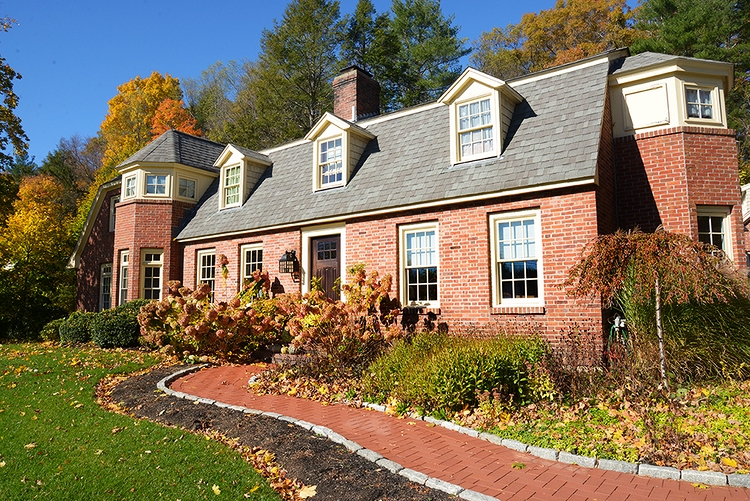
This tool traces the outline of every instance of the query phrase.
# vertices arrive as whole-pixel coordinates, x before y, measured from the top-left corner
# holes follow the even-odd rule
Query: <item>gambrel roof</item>
[[[488,198],[567,185],[594,183],[611,59],[605,55],[588,60],[586,64],[574,64],[507,82],[525,100],[515,107],[503,156],[451,165],[450,154],[449,108],[445,105],[433,103],[357,122],[357,126],[362,127],[375,136],[368,144],[346,186],[317,191],[311,189],[314,142],[300,141],[262,152],[273,161],[241,208],[219,210],[218,183],[214,183],[197,207],[194,215],[178,235],[177,240],[193,240],[287,226],[311,224],[422,206],[434,206],[472,198]]]

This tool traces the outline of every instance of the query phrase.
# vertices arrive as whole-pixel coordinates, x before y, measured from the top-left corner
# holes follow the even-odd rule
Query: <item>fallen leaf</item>
[[[35,443],[30,443],[23,446],[27,449],[32,449],[36,447],[38,445]]]
[[[721,460],[721,464],[729,467],[736,468],[738,465],[737,461],[731,458],[723,457]]]
[[[299,494],[300,498],[304,499],[313,497],[315,496],[317,492],[316,493],[317,486],[315,485],[313,486],[307,486],[301,489]]]
[[[5,467],[6,463],[5,461],[0,461],[0,468]]]
[[[521,469],[523,469],[527,466],[523,463],[519,462],[513,462],[512,464],[512,468],[520,470]]]
[[[212,487],[214,494],[219,495],[221,494],[221,491],[218,485],[214,484]]]

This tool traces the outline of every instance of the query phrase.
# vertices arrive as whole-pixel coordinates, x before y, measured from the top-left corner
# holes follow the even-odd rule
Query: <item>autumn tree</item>
[[[726,303],[736,298],[747,296],[747,285],[730,262],[713,247],[693,240],[688,236],[659,229],[653,233],[643,233],[639,231],[623,232],[600,236],[583,250],[581,259],[569,272],[565,285],[569,294],[575,297],[599,297],[605,308],[617,307],[628,317],[632,306],[650,305],[649,311],[653,311],[652,325],[658,341],[660,365],[659,370],[663,387],[668,389],[668,375],[663,312],[666,306],[693,303],[699,304]]]
[[[344,27],[340,17],[339,2],[335,0],[292,0],[285,9],[281,22],[274,21],[273,29],[262,31],[260,59],[253,69],[254,75],[249,80],[249,91],[258,110],[254,126],[256,144],[246,145],[252,147],[268,146],[303,136],[314,125],[324,112],[332,109],[333,95],[331,82],[338,69],[338,57]]]
[[[67,261],[72,251],[74,242],[68,230],[73,217],[61,201],[65,195],[63,186],[50,176],[41,175],[24,178],[18,192],[18,198],[13,204],[14,213],[7,218],[4,230],[0,236],[0,337],[24,338],[36,335],[47,321],[63,315],[72,308],[75,291],[75,277],[73,271],[66,268]]]
[[[647,51],[730,62],[735,65],[735,84],[726,99],[729,127],[737,130],[740,153],[739,159],[741,179],[745,184],[750,181],[750,0],[704,0],[699,2],[684,0],[644,0],[638,8],[636,19],[638,35],[631,48],[634,53]]]
[[[21,80],[21,75],[14,70],[7,62],[5,58],[0,57],[0,94],[1,98],[0,103],[0,169],[5,169],[12,163],[15,155],[23,155],[27,150],[28,139],[22,127],[20,118],[14,113],[18,103],[18,96],[14,90],[14,80]],[[16,21],[6,16],[0,20],[0,30],[7,32]]]
[[[185,133],[197,136],[203,135],[201,131],[197,126],[196,120],[186,108],[183,101],[169,98],[165,98],[159,105],[154,114],[151,124],[151,134],[153,139],[171,129],[178,130]]]
[[[104,142],[100,136],[85,138],[75,135],[69,138],[64,138],[60,140],[55,150],[47,154],[39,169],[40,173],[49,175],[56,179],[63,187],[65,192],[64,201],[65,206],[74,214],[80,199],[86,195],[96,178],[96,171],[101,167],[104,151]]]
[[[519,23],[485,32],[473,43],[474,52],[471,58],[471,63],[481,70],[505,79],[577,60],[613,49],[628,46],[633,38],[632,13],[625,0],[557,0],[554,8],[524,15]]]
[[[148,144],[152,139],[151,131],[153,118],[159,106],[165,99],[170,98],[178,101],[183,98],[178,79],[154,71],[150,76],[144,79],[139,76],[117,87],[118,93],[108,103],[108,112],[100,127],[100,131],[106,145],[103,162],[107,166],[117,165],[131,155]]]

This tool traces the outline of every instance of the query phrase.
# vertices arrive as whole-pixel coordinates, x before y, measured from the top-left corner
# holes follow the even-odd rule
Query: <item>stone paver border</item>
[[[452,430],[465,435],[478,438],[520,452],[524,452],[545,459],[591,468],[595,468],[655,478],[678,480],[709,485],[741,487],[750,488],[750,474],[727,474],[709,471],[685,470],[642,463],[635,463],[577,455],[554,449],[531,446],[517,440],[505,439],[493,434],[482,432],[446,421],[410,413],[409,418],[423,421]],[[199,370],[211,364],[202,364],[177,371],[158,382],[157,388],[169,395],[176,397],[240,411],[249,414],[260,414],[291,423],[326,437],[332,441],[392,472],[400,475],[415,483],[440,490],[468,501],[488,501],[497,499],[478,492],[464,489],[461,487],[407,468],[385,458],[376,452],[365,448],[356,443],[325,427],[272,412],[266,412],[223,403],[172,390],[167,385],[185,375]],[[363,407],[382,412],[386,411],[386,406],[364,402]],[[254,382],[256,376],[252,376],[247,384]]]

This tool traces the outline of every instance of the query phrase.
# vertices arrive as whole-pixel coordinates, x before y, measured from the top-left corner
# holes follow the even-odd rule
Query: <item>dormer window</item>
[[[458,108],[459,124],[458,129],[462,160],[492,152],[494,151],[492,112],[491,114],[491,102],[490,98],[486,98],[459,105]]]
[[[312,179],[313,191],[323,190],[335,187],[346,186],[362,154],[371,140],[375,138],[368,130],[329,113],[325,114],[304,138],[313,142],[312,158],[313,162],[313,171]]]
[[[163,175],[149,174],[146,178],[146,194],[151,195],[167,195],[167,176]]]
[[[318,167],[320,175],[320,184],[321,188],[337,186],[343,183],[342,140],[340,137],[335,139],[321,141],[319,144],[320,152],[320,158]]]
[[[241,189],[241,168],[239,165],[225,169],[223,187],[223,195],[224,207],[228,207],[239,206],[241,201],[240,195]]]
[[[502,153],[502,149],[516,105],[523,101],[522,96],[503,81],[468,67],[458,80],[438,99],[438,103],[448,106],[450,119],[450,164],[453,165],[464,162],[497,157]]]
[[[706,119],[713,120],[715,116],[711,90],[694,88],[686,88],[685,90],[687,110],[687,117],[690,118]]]

